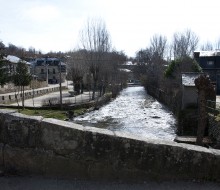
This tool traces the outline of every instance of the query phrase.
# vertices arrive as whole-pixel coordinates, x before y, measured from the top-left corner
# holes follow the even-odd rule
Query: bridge
[[[46,119],[41,117],[27,116],[20,114],[12,110],[0,110],[0,171],[4,174],[54,176],[73,178],[106,179],[144,180],[151,179],[193,179],[214,180],[219,181],[220,169],[220,151],[186,144],[180,144],[170,141],[153,140],[141,138],[137,138],[119,131],[116,132],[105,129],[101,129],[93,127],[84,127],[80,125],[68,122],[52,119]]]
[[[127,84],[127,86],[131,87],[132,86],[141,86],[141,84],[140,80],[129,80]]]

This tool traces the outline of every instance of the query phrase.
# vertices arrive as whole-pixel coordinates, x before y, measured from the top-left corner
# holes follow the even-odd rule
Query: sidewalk
[[[28,107],[39,107],[49,104],[49,99],[51,103],[52,104],[59,103],[60,99],[60,91],[55,91],[57,92],[53,92],[36,97],[28,99],[25,100],[24,105]],[[64,82],[63,84],[62,82],[62,87],[69,87],[65,90],[62,90],[62,103],[65,104],[65,103],[76,104],[87,102],[88,102],[91,100],[92,92],[85,92],[82,94],[77,95],[73,97],[69,95],[71,94],[68,92],[73,90],[73,85],[69,84],[66,83],[68,82]],[[49,85],[48,87],[42,88],[45,89],[53,87],[59,87],[59,85],[55,84],[57,85]],[[17,106],[18,104],[16,103],[14,103],[12,104],[9,105]],[[22,104],[22,103],[23,102],[19,101],[19,105],[23,105]]]
[[[55,92],[47,94],[37,97],[36,97],[33,99],[26,99],[24,103],[25,106],[30,107],[40,107],[44,105],[45,105],[45,103],[49,104],[49,99],[53,105],[53,102],[59,102],[60,98],[60,92],[58,91],[59,92]],[[82,94],[72,97],[71,97],[69,92],[67,91],[69,90],[63,90],[62,93],[62,100],[63,104],[68,103],[72,104],[76,104],[85,102],[89,102],[91,98],[90,97],[89,92],[85,92]],[[9,105],[17,106],[18,105],[17,103],[14,103],[12,104]],[[21,101],[20,103],[19,101],[19,105],[21,105],[22,105]]]

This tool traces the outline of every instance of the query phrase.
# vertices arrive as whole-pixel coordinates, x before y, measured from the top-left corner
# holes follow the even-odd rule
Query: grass
[[[69,111],[61,110],[42,110],[44,109],[39,110],[23,109],[25,110],[20,110],[20,113],[27,115],[36,116],[41,116],[45,118],[53,118],[57,119],[62,120],[68,119],[68,114],[67,112]],[[85,114],[86,108],[81,108],[72,110],[70,111],[73,111],[75,116],[80,115],[82,115],[84,112]]]
[[[215,119],[218,123],[220,120],[220,114],[219,114],[215,116]]]

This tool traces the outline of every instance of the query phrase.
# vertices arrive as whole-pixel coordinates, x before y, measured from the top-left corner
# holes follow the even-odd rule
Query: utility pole
[[[59,59],[59,77],[60,81],[59,79],[60,93],[60,109],[62,110],[63,109],[62,100],[62,87],[61,74],[61,62]]]
[[[46,74],[46,78],[47,86],[48,88],[48,61],[47,63],[48,57],[45,58]]]

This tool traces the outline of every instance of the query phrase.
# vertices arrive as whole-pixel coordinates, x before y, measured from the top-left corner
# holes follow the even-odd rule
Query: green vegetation
[[[173,75],[176,65],[179,65],[181,61],[178,59],[176,60],[172,60],[168,67],[165,71],[164,75],[166,75],[164,76],[168,78],[171,77],[175,77]]]
[[[45,118],[53,118],[57,119],[62,120],[68,119],[68,111],[72,111],[74,112],[74,116],[77,116],[82,114],[86,112],[87,109],[85,108],[77,108],[79,109],[74,109],[66,111],[62,110],[45,110],[47,109],[43,110],[43,109],[38,110],[28,109],[20,110],[20,113],[33,116],[41,116]]]
[[[1,58],[0,59],[0,84],[2,88],[9,80],[8,73],[8,72],[5,66],[5,64]]]
[[[24,62],[19,61],[16,68],[16,72],[13,77],[13,81],[15,85],[16,86],[25,87],[23,86],[28,86],[30,84],[31,80],[31,76],[29,72],[28,73],[28,69],[26,63]]]
[[[197,61],[193,60],[192,65],[192,71],[195,72],[202,72],[202,69],[199,65]]]
[[[219,113],[216,117],[215,115],[215,119],[218,123],[220,120],[220,115]]]
[[[202,72],[202,70],[197,61],[189,57],[183,57],[185,58],[175,59],[177,60],[172,60],[167,68],[164,73],[164,76],[167,78],[173,78],[177,75],[182,73],[180,72]]]
[[[2,88],[9,80],[8,71],[4,60],[3,59],[3,55],[1,51],[0,52],[0,84]],[[1,44],[1,40],[0,43],[0,50],[2,49]]]
[[[25,90],[25,86],[28,86],[30,84],[31,80],[31,75],[28,71],[28,68],[25,62],[19,61],[16,68],[16,72],[13,76],[13,82],[15,86],[19,86],[21,90],[22,94],[22,106],[24,110],[24,103],[25,99],[24,96]]]

